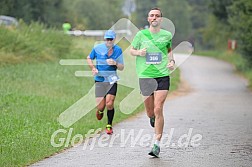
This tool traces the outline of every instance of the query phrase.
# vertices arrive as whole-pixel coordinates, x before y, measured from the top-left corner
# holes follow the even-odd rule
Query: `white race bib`
[[[111,75],[107,77],[109,82],[111,83],[109,84],[113,84],[119,80],[120,80],[118,76],[116,75]]]
[[[146,56],[146,64],[160,64],[162,60],[162,53],[160,52],[152,53],[148,53],[147,51]]]

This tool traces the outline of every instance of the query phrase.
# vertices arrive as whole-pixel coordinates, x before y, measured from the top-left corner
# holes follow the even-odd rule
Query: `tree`
[[[214,15],[221,21],[227,24],[228,24],[228,15],[227,8],[231,5],[234,0],[221,0],[223,1],[215,0],[211,0],[210,9],[211,7],[212,11],[213,15]]]
[[[14,17],[18,19],[22,19],[27,23],[29,23],[33,21],[38,21],[44,23],[49,26],[58,26],[62,24],[64,17],[64,12],[63,1],[59,0],[8,0],[1,0],[0,3],[0,13],[4,15],[8,15]]]
[[[209,10],[209,15],[206,19],[207,21],[207,25],[200,29],[200,31],[202,34],[203,44],[205,49],[217,49],[222,50],[227,47],[227,42],[232,36],[232,28],[229,23],[228,20],[228,14],[227,10],[230,5],[231,5],[233,0],[225,0],[221,1],[215,0],[211,0],[209,4],[210,9]]]
[[[136,9],[134,23],[139,28],[143,28],[150,23],[147,22],[147,19],[148,13],[150,9],[157,6],[157,0],[136,0]]]
[[[252,68],[252,33],[251,29],[252,25],[252,1],[250,0],[240,0],[238,1],[234,1],[232,5],[228,8],[228,20],[230,24],[232,27],[232,31],[234,32],[234,36],[238,41],[238,46],[239,50],[243,53],[244,58],[248,61],[248,63]]]
[[[84,24],[85,29],[95,29],[93,30],[102,29],[106,29],[110,28],[113,24],[121,18],[122,18],[122,7],[123,1],[121,0],[112,0],[106,1],[102,0],[90,1],[86,1],[78,0],[73,4],[74,10],[72,9],[73,14],[71,14],[73,17],[76,24],[79,23]]]
[[[196,49],[201,48],[206,48],[206,46],[204,44],[202,30],[204,27],[208,26],[208,18],[210,13],[209,6],[211,0],[187,0],[189,7],[189,11],[190,21],[192,25],[191,37],[192,38],[188,40],[191,41],[195,42],[195,45]]]
[[[189,10],[190,10],[188,2],[185,0],[176,1],[172,0],[161,0],[159,1],[158,2],[158,7],[159,5],[162,10],[163,14],[163,17],[165,17],[169,19],[174,23],[175,27],[175,35],[173,39],[173,43],[174,42],[176,46],[176,44],[184,40],[187,40],[192,34],[192,25],[190,19],[190,14]]]

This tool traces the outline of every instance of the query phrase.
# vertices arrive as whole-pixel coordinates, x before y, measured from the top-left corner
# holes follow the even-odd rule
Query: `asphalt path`
[[[250,167],[252,164],[252,94],[247,88],[247,81],[235,73],[233,66],[225,62],[211,58],[196,56],[191,56],[180,68],[183,79],[191,89],[181,89],[183,96],[168,98],[175,95],[169,95],[164,107],[165,124],[163,138],[161,146],[160,158],[152,158],[148,154],[153,141],[153,136],[154,130],[150,127],[148,118],[144,112],[133,117],[114,126],[114,134],[110,136],[102,132],[80,144],[59,154],[43,160],[32,165],[33,166],[116,166],[155,166],[174,167],[195,166],[204,167],[229,166],[238,167],[245,166]]]

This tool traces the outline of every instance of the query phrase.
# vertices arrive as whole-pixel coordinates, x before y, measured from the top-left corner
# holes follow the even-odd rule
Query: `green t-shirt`
[[[136,70],[139,78],[155,78],[167,76],[169,75],[169,69],[167,68],[168,60],[168,49],[171,48],[172,44],[171,40],[172,38],[172,34],[168,31],[161,29],[160,32],[156,33],[152,33],[148,30],[150,29],[146,29],[138,32],[135,37],[131,45],[136,49],[138,50],[140,49],[147,48],[147,53],[161,53],[162,55],[162,60],[160,64],[147,64],[146,61],[146,56],[137,56],[136,59]]]

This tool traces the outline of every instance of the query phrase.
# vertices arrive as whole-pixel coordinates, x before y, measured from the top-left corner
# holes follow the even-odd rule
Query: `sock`
[[[107,110],[108,124],[112,125],[112,123],[114,115],[114,108],[111,110]]]
[[[155,140],[155,141],[154,145],[155,143],[158,147],[160,145],[160,141],[159,140]]]

